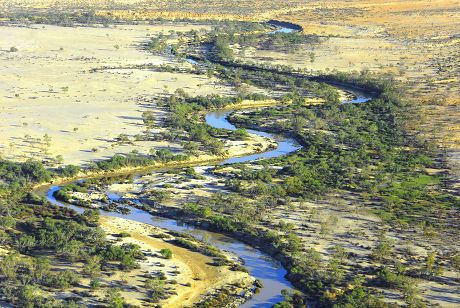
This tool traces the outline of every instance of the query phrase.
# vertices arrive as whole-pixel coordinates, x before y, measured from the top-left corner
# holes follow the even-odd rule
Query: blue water
[[[103,215],[113,217],[119,217],[148,224],[162,228],[181,232],[185,232],[200,240],[207,241],[220,249],[229,251],[240,257],[244,262],[246,267],[251,275],[262,282],[263,286],[258,294],[241,306],[245,308],[250,307],[264,308],[269,307],[283,299],[280,294],[283,289],[292,289],[293,287],[289,281],[284,277],[287,272],[280,263],[258,250],[235,239],[221,234],[199,229],[172,219],[161,218],[152,215],[142,210],[131,207],[127,207],[131,210],[128,215],[112,212],[103,212]],[[249,133],[261,136],[275,139],[278,144],[278,148],[266,152],[238,157],[233,157],[223,161],[219,164],[226,164],[252,161],[258,159],[277,157],[291,153],[301,148],[301,147],[294,139],[254,130],[248,130]],[[238,128],[228,121],[228,116],[232,111],[226,111],[216,111],[208,113],[205,117],[206,123],[216,128],[232,130],[236,130]],[[61,187],[57,186],[53,186],[47,193],[47,199],[54,204],[61,206],[66,206],[70,207],[79,213],[83,213],[84,209],[76,206],[64,204],[56,200],[52,194]],[[354,93],[356,97],[351,100],[342,103],[362,103],[371,99],[360,93]],[[117,201],[120,197],[114,193],[110,192],[106,192],[108,197],[113,201]]]
[[[176,231],[185,232],[200,240],[206,241],[223,250],[229,251],[240,257],[244,262],[246,267],[251,275],[262,282],[263,286],[259,293],[254,295],[254,297],[239,307],[255,307],[260,308],[270,307],[284,298],[280,294],[283,289],[292,289],[293,287],[289,281],[284,277],[287,272],[280,263],[258,250],[235,239],[221,234],[199,229],[172,219],[169,219],[153,216],[147,212],[132,207],[128,207],[131,212],[126,215],[120,213],[108,212],[103,212],[104,216],[119,217],[152,225],[162,228]],[[277,140],[278,148],[266,152],[238,157],[234,157],[224,160],[219,164],[225,164],[238,163],[252,161],[259,159],[277,157],[291,153],[300,149],[301,147],[294,139],[254,130],[248,130],[249,133]],[[216,128],[223,129],[234,130],[238,129],[226,119],[232,111],[215,111],[208,113],[205,117],[206,123]],[[57,186],[53,186],[47,193],[47,199],[52,203],[61,206],[66,206],[70,207],[79,213],[83,213],[84,209],[76,206],[64,204],[56,200],[52,194],[61,187]],[[341,103],[362,103],[367,101],[371,98],[362,93],[354,91],[348,91],[354,94],[354,98]],[[296,30],[286,28],[281,28],[269,33],[288,33]],[[117,201],[120,197],[114,193],[106,192],[108,197],[113,201]],[[190,64],[199,64],[195,60],[187,59]]]
[[[295,32],[299,31],[294,29],[288,28],[283,28],[285,27],[281,28],[268,32],[268,34],[285,33],[289,33]]]
[[[357,90],[348,90],[344,89],[348,92],[353,95],[353,98],[350,100],[346,100],[341,102],[345,104],[354,103],[364,103],[373,98],[371,97],[365,93],[362,92]]]
[[[234,157],[224,160],[220,164],[240,163],[262,159],[278,157],[284,155],[294,152],[301,148],[300,144],[294,139],[276,135],[260,131],[252,130],[247,130],[248,133],[270,138],[276,140],[278,144],[277,148],[269,151],[238,157]],[[228,121],[228,115],[233,111],[216,111],[208,113],[205,117],[206,123],[215,128],[232,130],[233,131],[237,129],[235,126]]]
[[[293,287],[289,281],[284,277],[287,272],[279,262],[258,250],[233,238],[217,233],[199,229],[172,219],[161,218],[152,215],[145,211],[128,206],[130,213],[125,215],[120,213],[112,212],[103,212],[103,216],[118,217],[152,225],[162,228],[176,231],[185,232],[200,240],[204,240],[209,242],[220,249],[229,251],[241,258],[250,275],[261,281],[263,286],[258,294],[239,307],[252,307],[270,307],[284,298],[280,294],[283,289],[292,289]],[[256,154],[230,158],[220,163],[225,164],[250,161],[258,159],[276,157],[290,153],[302,147],[293,139],[279,136],[264,132],[252,130],[248,130],[249,133],[277,140],[278,147],[273,150]],[[216,128],[235,130],[238,129],[228,121],[227,116],[233,111],[217,111],[206,114],[206,123]],[[62,203],[54,198],[53,193],[61,188],[58,186],[53,186],[47,193],[47,199],[54,204],[61,206],[69,206],[80,214],[85,210],[79,207]],[[113,201],[117,201],[120,197],[114,193],[110,192],[106,192],[107,196]]]
[[[186,58],[186,61],[191,64],[194,65],[198,65],[199,63],[197,61],[190,58]]]
[[[103,216],[118,217],[144,223],[166,229],[187,233],[200,240],[204,241],[217,247],[222,250],[231,252],[239,257],[244,261],[244,265],[248,270],[250,275],[261,281],[263,285],[259,293],[239,307],[270,307],[274,304],[281,301],[283,298],[280,294],[281,290],[286,289],[292,289],[292,285],[284,277],[287,272],[279,262],[258,250],[233,238],[217,233],[199,229],[195,227],[175,220],[153,216],[147,212],[133,207],[127,207],[131,210],[129,214],[124,214],[113,212],[102,212]],[[77,206],[65,204],[55,199],[53,193],[61,188],[58,186],[53,186],[47,193],[47,200],[56,205],[68,207],[74,209],[77,213],[82,213],[85,209]],[[114,201],[119,200],[120,196],[112,192],[107,192],[107,196]]]

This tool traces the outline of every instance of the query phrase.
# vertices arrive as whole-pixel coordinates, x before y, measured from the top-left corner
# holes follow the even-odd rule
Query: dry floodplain
[[[165,141],[137,141],[136,135],[142,134],[145,129],[142,117],[144,111],[153,112],[159,125],[154,130],[159,131],[164,130],[160,123],[166,116],[165,111],[155,106],[155,96],[173,93],[179,88],[191,95],[232,94],[234,89],[219,82],[216,78],[184,72],[161,72],[140,66],[152,66],[170,64],[178,65],[177,60],[166,56],[156,56],[141,47],[152,36],[171,31],[186,32],[191,30],[210,29],[205,25],[190,25],[178,23],[165,23],[161,25],[138,25],[79,27],[62,27],[49,25],[5,26],[0,27],[1,40],[0,61],[2,72],[0,79],[0,156],[17,162],[32,158],[47,161],[49,166],[68,164],[84,166],[94,161],[110,158],[115,154],[136,151],[147,154],[152,149],[166,148],[175,151],[181,151],[181,145]],[[165,273],[170,296],[160,303],[165,307],[189,306],[202,300],[203,296],[221,288],[232,289],[238,294],[253,287],[254,279],[244,272],[231,270],[224,266],[213,265],[213,258],[172,244],[154,236],[165,231],[147,225],[119,218],[103,218],[99,223],[108,236],[118,244],[137,244],[146,255],[146,259],[139,261],[139,268],[129,272],[106,273],[100,282],[105,286],[120,289],[126,303],[141,306],[147,305],[148,289],[144,286],[147,274]],[[226,155],[233,156],[260,151],[274,145],[272,140],[257,135],[243,141],[225,141]],[[91,279],[82,279],[80,287],[55,293],[56,298],[64,299],[86,291]],[[91,305],[104,300],[106,287],[84,298],[85,305]],[[70,264],[54,260],[53,264],[63,269],[81,270],[84,265],[77,262]],[[172,259],[164,259],[159,254],[159,249],[169,248],[173,253]],[[190,162],[211,160],[217,158],[210,155],[201,155],[191,158]],[[121,135],[126,136],[130,142],[118,142]],[[179,63],[182,67],[191,68],[190,63]],[[129,237],[116,237],[122,233],[130,233]]]
[[[160,32],[197,30],[211,27],[204,25],[166,22],[160,25],[130,25],[79,27],[62,27],[46,25],[0,26],[0,62],[4,74],[0,74],[0,156],[17,161],[33,158],[47,159],[51,165],[68,164],[85,165],[93,161],[136,150],[145,154],[151,149],[165,148],[180,151],[180,144],[160,141],[136,141],[136,136],[145,130],[141,115],[145,111],[153,111],[159,122],[165,117],[164,110],[155,107],[154,96],[171,93],[180,88],[192,95],[221,94],[235,94],[235,89],[205,75],[186,73],[159,72],[136,66],[178,63],[173,58],[151,54],[141,48],[142,43]],[[285,64],[311,71],[367,71],[391,74],[408,88],[411,98],[420,103],[427,116],[423,123],[423,132],[446,147],[452,175],[458,174],[459,148],[459,50],[460,3],[454,0],[422,1],[304,1],[270,2],[265,0],[232,2],[210,1],[199,3],[186,0],[170,1],[117,1],[96,0],[89,5],[100,16],[113,16],[126,19],[175,18],[251,20],[259,21],[273,18],[302,24],[304,34],[318,35],[320,42],[282,52],[233,47],[238,59],[277,64]],[[303,248],[314,247],[329,261],[331,249],[338,245],[345,247],[354,257],[346,262],[345,271],[369,266],[370,254],[376,238],[385,231],[388,237],[396,242],[394,258],[412,263],[422,262],[432,249],[447,254],[455,241],[453,237],[431,238],[411,230],[393,231],[369,210],[372,204],[351,194],[338,191],[323,200],[300,201],[278,207],[261,220],[259,227],[268,231],[286,223],[290,224],[302,241]],[[136,271],[107,278],[104,283],[125,286],[123,295],[129,303],[142,305],[143,293],[126,289],[132,286],[142,291],[142,273],[167,269],[181,274],[167,278],[182,281],[174,290],[177,294],[163,303],[168,307],[191,305],[210,289],[238,281],[253,282],[247,274],[209,265],[210,258],[172,245],[150,235],[159,231],[147,225],[119,219],[103,218],[100,225],[108,235],[129,232],[131,236],[119,239],[120,243],[137,243],[148,256]],[[225,190],[224,180],[202,168],[195,168],[200,177],[187,183],[177,184],[182,175],[159,172],[139,178],[133,183],[120,183],[102,188],[116,192],[129,201],[139,201],[144,193],[166,190],[172,196],[163,205],[166,210],[176,210],[184,204]],[[446,270],[438,280],[427,280],[419,283],[420,297],[432,305],[455,308],[460,301],[458,283],[445,284],[458,278],[454,272]],[[12,7],[47,9],[52,5],[70,9],[80,9],[88,5],[87,1],[0,1],[0,9],[6,11]],[[226,141],[226,148],[232,156],[268,148],[271,141],[253,137],[249,142]],[[172,248],[174,256],[171,260],[161,260],[161,267],[155,254],[162,248]],[[377,287],[384,297],[404,305],[397,292]],[[121,134],[127,136],[130,142],[119,142]],[[79,197],[92,198],[84,194],[74,193]]]
[[[303,248],[313,247],[324,256],[323,262],[327,262],[333,257],[331,253],[336,246],[344,247],[352,257],[346,262],[345,271],[357,268],[365,268],[371,265],[371,255],[375,239],[383,232],[395,243],[395,259],[409,263],[422,261],[429,252],[434,248],[441,254],[447,254],[454,244],[455,240],[454,236],[446,234],[441,237],[434,238],[409,230],[395,230],[383,224],[381,219],[372,212],[372,203],[363,201],[359,197],[349,193],[337,192],[328,195],[327,200],[303,201],[277,207],[262,219],[261,227],[267,232],[276,229],[280,223],[291,224],[302,240]],[[210,197],[216,193],[232,193],[225,186],[222,175],[232,171],[232,166],[219,168],[215,175],[206,171],[210,168],[202,167],[195,167],[195,171],[200,175],[200,179],[194,179],[177,184],[183,174],[165,172],[156,172],[139,177],[132,183],[116,183],[103,188],[122,197],[122,199],[142,202],[151,191],[163,190],[168,191],[168,198],[158,207],[151,211],[165,212],[182,208],[184,204],[196,202],[204,197]],[[431,305],[443,307],[457,307],[460,301],[459,284],[455,282],[457,275],[454,271],[446,269],[442,275],[442,279],[435,281],[423,281],[416,286],[420,289],[421,297]],[[376,287],[377,291],[382,293],[390,301],[398,298],[397,292],[383,288]],[[404,301],[396,300],[397,305],[404,305]],[[248,164],[249,168],[256,168],[261,167]]]
[[[145,280],[140,273],[165,272],[168,280],[177,282],[172,286],[176,294],[161,302],[162,307],[186,307],[200,301],[203,295],[220,288],[233,284],[247,287],[253,285],[253,280],[247,273],[239,271],[232,271],[224,266],[212,266],[213,261],[211,257],[179,247],[152,236],[161,232],[158,228],[120,218],[110,217],[102,217],[101,226],[107,234],[118,234],[126,231],[131,235],[123,239],[121,243],[138,244],[142,250],[152,253],[141,264],[140,269],[129,273],[117,273],[112,280],[119,281],[124,280],[124,285],[130,287],[122,293],[129,304],[144,305],[145,293],[132,291],[137,288],[141,290]],[[158,258],[160,249],[170,249],[174,255],[171,259]]]
[[[0,61],[2,68],[0,79],[0,150],[3,157],[16,160],[41,157],[51,159],[61,155],[65,164],[84,165],[94,160],[111,157],[116,153],[128,153],[135,149],[146,154],[152,146],[158,149],[167,147],[173,150],[178,148],[178,144],[148,141],[133,142],[133,144],[120,144],[115,141],[120,134],[127,135],[131,142],[143,129],[142,114],[148,108],[142,103],[157,94],[172,93],[180,87],[192,95],[204,95],[212,93],[228,94],[232,89],[218,84],[216,79],[184,73],[153,72],[146,69],[110,69],[94,72],[90,70],[105,67],[126,67],[142,64],[158,65],[167,63],[171,59],[152,55],[139,46],[151,35],[169,31],[187,31],[206,27],[185,25],[97,27],[63,27],[35,25],[28,27],[0,27],[1,41]],[[154,110],[160,119],[162,114],[160,110]],[[10,48],[18,49],[13,53]]]

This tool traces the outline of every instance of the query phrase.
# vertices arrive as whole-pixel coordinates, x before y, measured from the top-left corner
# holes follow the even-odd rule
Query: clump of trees
[[[290,260],[290,276],[300,288],[311,294],[318,294],[322,302],[330,304],[381,306],[382,305],[360,281],[355,281],[356,287],[338,294],[334,289],[353,280],[343,271],[343,258],[334,258],[325,264],[314,250],[305,250],[294,231],[281,226],[283,232],[267,232],[262,235],[256,227],[258,218],[271,208],[286,203],[288,199],[315,198],[335,189],[351,190],[371,197],[382,206],[374,212],[395,225],[417,224],[421,217],[430,217],[429,225],[436,224],[437,218],[427,214],[437,208],[451,209],[458,206],[460,199],[439,189],[440,177],[424,174],[421,170],[432,165],[433,149],[428,143],[412,137],[408,130],[414,119],[407,116],[416,111],[411,104],[402,99],[403,94],[391,79],[377,80],[366,74],[354,76],[322,76],[338,82],[348,81],[356,86],[365,87],[376,92],[374,98],[364,104],[340,104],[338,92],[326,83],[306,81],[294,74],[289,75],[272,70],[265,71],[260,68],[245,69],[242,65],[239,70],[220,69],[220,74],[229,79],[248,81],[266,87],[282,84],[289,87],[292,92],[283,98],[292,104],[275,108],[268,108],[240,116],[233,116],[231,120],[244,127],[259,127],[294,136],[305,148],[289,156],[258,162],[263,168],[252,169],[241,165],[233,165],[235,170],[227,176],[226,183],[229,189],[246,197],[243,209],[230,200],[236,195],[213,202],[212,197],[197,203],[189,203],[184,206],[184,214],[200,220],[205,220],[215,229],[222,232],[233,233],[242,230],[253,237],[270,242]],[[392,259],[392,241],[382,236],[373,250],[372,257],[385,265]],[[399,288],[408,303],[417,303],[417,293],[415,289],[405,287],[414,283],[408,279],[409,283],[401,283]],[[311,106],[304,103],[304,97],[309,91],[325,99],[325,104]],[[424,271],[432,273],[437,270],[429,256]],[[391,273],[382,272],[382,277],[390,281],[394,278]]]
[[[63,301],[50,297],[43,297],[42,289],[51,290],[56,289],[65,290],[77,285],[81,282],[82,277],[88,277],[97,282],[100,277],[102,268],[115,265],[124,270],[129,270],[138,266],[136,261],[145,257],[136,245],[116,246],[107,242],[105,234],[98,226],[99,213],[94,210],[86,210],[80,215],[70,209],[55,206],[29,191],[28,185],[51,179],[52,172],[47,170],[38,162],[15,163],[1,161],[2,194],[0,196],[0,244],[10,252],[0,260],[0,287],[6,300],[16,306],[25,307],[80,307],[72,301]],[[55,266],[56,257],[67,263],[83,262],[83,269],[70,268],[64,270]],[[87,191],[83,184],[78,185],[72,184],[63,189],[63,199],[69,191]]]
[[[8,184],[10,189],[13,188],[22,186],[28,183],[34,183],[45,182],[50,180],[52,176],[52,172],[46,169],[42,163],[34,160],[29,160],[23,163],[18,163],[4,160],[0,160],[0,179],[6,184]]]

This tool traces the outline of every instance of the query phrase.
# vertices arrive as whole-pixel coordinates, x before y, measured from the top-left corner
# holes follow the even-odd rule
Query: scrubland
[[[204,164],[216,160],[260,152],[276,147],[274,140],[250,134],[245,129],[258,129],[296,138],[303,149],[275,159],[226,166],[188,167],[133,174],[130,179],[102,178],[63,185],[56,199],[93,209],[130,204],[155,214],[175,218],[242,239],[280,260],[298,291],[285,293],[285,301],[277,307],[304,307],[306,302],[326,306],[430,306],[455,307],[459,305],[459,194],[459,80],[460,14],[458,1],[287,1],[208,1],[201,3],[186,1],[16,1],[0,1],[0,61],[6,74],[0,75],[0,180],[1,240],[3,293],[13,304],[43,301],[41,292],[21,284],[25,278],[57,299],[74,299],[81,304],[122,302],[144,306],[153,301],[172,307],[210,303],[202,296],[220,287],[236,293],[253,288],[254,280],[246,273],[208,264],[212,257],[176,245],[167,231],[121,219],[98,217],[90,210],[81,215],[55,207],[30,191],[32,186],[79,174],[76,170],[111,173],[121,169]],[[241,129],[233,131],[214,129],[204,123],[204,113],[223,108],[235,109],[229,120]],[[266,36],[273,26],[260,23],[274,19],[302,26],[300,34]],[[54,290],[58,274],[70,268],[80,274],[59,291]],[[340,104],[357,89],[371,93],[370,100],[362,104]],[[42,254],[48,254],[52,267],[45,272],[51,278],[37,277]],[[88,267],[95,258],[100,289],[94,287]],[[123,258],[106,253],[119,250],[114,246],[127,247]],[[106,192],[117,192],[122,200],[108,202]],[[13,274],[15,267],[29,268],[28,273]],[[76,233],[66,234],[73,222],[79,226]],[[105,294],[111,285],[121,288],[117,293]],[[78,166],[71,172],[61,168],[69,163]],[[75,256],[75,246],[84,250],[84,257]],[[88,233],[95,239],[86,243],[81,235]],[[184,59],[193,56],[197,65]],[[235,258],[226,253],[218,258]],[[164,267],[172,270],[159,275]],[[51,235],[60,239],[53,244]]]

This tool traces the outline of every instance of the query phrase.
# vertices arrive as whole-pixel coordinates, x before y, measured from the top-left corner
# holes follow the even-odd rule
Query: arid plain
[[[0,158],[7,167],[0,169],[1,222],[0,263],[3,299],[19,307],[25,302],[43,306],[43,296],[87,306],[99,303],[112,307],[142,306],[187,307],[234,307],[258,294],[264,284],[245,268],[244,257],[212,247],[212,242],[197,240],[140,222],[97,214],[100,209],[126,212],[141,210],[227,234],[274,257],[288,270],[287,278],[299,291],[283,291],[281,307],[305,307],[307,302],[321,306],[354,307],[433,306],[456,307],[460,304],[458,235],[460,172],[460,1],[451,0],[427,1],[254,1],[116,1],[0,0]],[[394,154],[383,145],[356,150],[364,162],[344,163],[349,140],[364,132],[367,143],[372,144],[383,122],[350,128],[355,122],[330,113],[329,91],[341,102],[369,84],[346,87],[339,82],[303,84],[302,79],[344,74],[354,82],[356,76],[392,81],[400,87],[415,114],[396,115],[391,124],[407,118]],[[249,161],[231,166],[212,166],[215,161],[282,148],[279,137],[257,131],[263,129],[296,139],[303,148],[294,155],[267,162]],[[62,221],[74,221],[84,227],[74,234],[96,233],[99,242],[72,239],[74,246],[53,247],[39,230],[51,230],[59,234]],[[206,114],[217,109],[232,110],[230,121],[257,130],[255,134],[242,129],[221,132],[202,125]],[[302,30],[267,44],[249,42],[238,38],[259,33],[271,34],[280,21]],[[38,257],[49,257],[51,278],[74,270],[82,279],[64,286],[37,276]],[[17,173],[25,179],[17,182],[8,175],[18,169],[31,161],[39,161],[52,175],[32,181],[42,168]],[[29,290],[10,269],[29,266],[34,288]],[[86,208],[82,216],[55,206],[63,202]],[[328,162],[346,185],[337,184],[336,175],[321,178]],[[357,111],[360,121],[375,120],[375,110]],[[317,150],[324,140],[327,150],[340,158],[326,162],[327,154]],[[387,95],[385,85],[378,88],[381,102],[391,101],[393,93]],[[147,172],[145,167],[178,168]],[[65,173],[66,164],[79,171]],[[328,142],[336,137],[339,141],[330,148]],[[399,206],[413,203],[414,211]],[[314,179],[298,182],[299,175]],[[382,170],[387,163],[393,174]],[[228,39],[221,46],[219,36]],[[225,51],[232,57],[218,56]],[[117,166],[120,157],[128,158]]]

